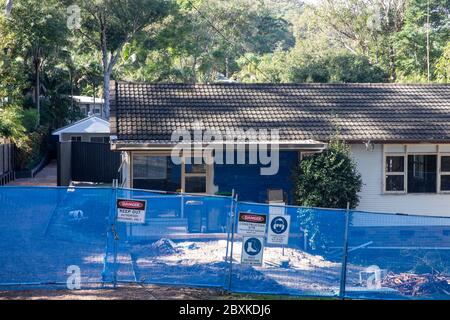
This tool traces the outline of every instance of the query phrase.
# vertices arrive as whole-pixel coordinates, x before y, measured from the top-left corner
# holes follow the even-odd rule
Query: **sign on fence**
[[[130,223],[137,223],[141,224],[145,223],[146,207],[146,202],[147,201],[143,200],[118,199],[117,200],[117,221],[121,222]]]
[[[244,237],[242,243],[241,264],[245,265],[256,266],[261,266],[263,261],[264,241],[264,237]]]
[[[265,236],[266,230],[266,225],[267,219],[266,215],[262,214],[249,213],[243,212],[239,212],[238,227],[237,233],[242,235],[253,236]]]
[[[267,243],[271,244],[275,244],[286,245],[288,244],[289,237],[290,215],[269,215],[269,223]]]

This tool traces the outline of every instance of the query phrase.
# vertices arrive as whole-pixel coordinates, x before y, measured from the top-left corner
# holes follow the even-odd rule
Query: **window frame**
[[[440,152],[442,153],[438,153],[438,178],[437,176],[438,192],[441,193],[446,194],[450,194],[450,190],[441,190],[441,182],[442,176],[450,176],[450,171],[442,171],[441,162],[442,164],[442,157],[450,157],[450,152]]]
[[[212,194],[213,188],[213,184],[212,179],[213,175],[214,165],[206,164],[206,173],[186,173],[185,160],[184,155],[181,160],[182,161],[181,166],[181,179],[180,183],[181,187],[180,193],[185,193],[185,176],[191,177],[206,176],[206,193],[194,193],[201,195],[207,195]],[[130,188],[133,188],[134,172],[134,155],[157,156],[166,156],[171,157],[171,151],[132,151],[130,153],[129,178]]]
[[[203,195],[207,195],[209,190],[210,170],[211,165],[205,164],[206,168],[205,172],[201,173],[196,173],[192,172],[190,173],[186,172],[186,158],[184,155],[182,158],[182,165],[181,184],[181,188],[183,193],[185,193],[186,187],[186,178],[195,177],[200,178],[204,178],[205,180],[205,192],[203,193],[194,193],[196,194]]]
[[[103,137],[95,136],[91,136],[89,141],[92,143],[106,143],[104,144],[110,143],[109,137]],[[103,140],[100,142],[96,142],[92,140],[94,139],[99,139]]]
[[[407,158],[406,153],[396,152],[384,152],[383,159],[383,189],[384,193],[389,194],[407,194]],[[403,172],[387,172],[387,164],[386,166],[387,157],[403,157],[404,164],[403,165]],[[393,191],[387,190],[387,185],[386,181],[388,175],[391,176],[403,176],[403,183],[404,189],[401,191]]]
[[[70,137],[70,141],[73,142],[82,142],[82,136],[76,135],[71,135]]]
[[[383,194],[392,195],[405,195],[409,194],[414,195],[423,195],[450,194],[450,190],[441,190],[441,177],[449,175],[450,177],[450,172],[441,172],[441,156],[450,156],[450,152],[447,147],[445,151],[441,151],[440,145],[434,145],[436,152],[428,151],[409,151],[409,147],[416,146],[418,144],[408,144],[402,145],[404,151],[386,151],[386,144],[383,144],[382,167],[382,190]],[[408,192],[408,159],[409,155],[435,155],[437,159],[436,182],[436,192],[430,193],[418,193]],[[386,169],[386,158],[390,156],[404,156],[404,173],[399,174],[400,175],[404,174],[404,191],[390,191],[386,190],[386,175],[399,175],[396,173],[388,173]]]

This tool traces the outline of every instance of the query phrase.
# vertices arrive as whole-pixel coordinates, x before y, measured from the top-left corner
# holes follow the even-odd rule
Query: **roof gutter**
[[[141,141],[143,142],[128,142],[115,140],[111,140],[111,149],[115,151],[163,151],[171,150],[176,147],[182,148],[184,147],[182,143],[158,143]],[[278,142],[277,144],[280,150],[294,150],[310,152],[320,152],[327,148],[327,144],[319,141],[301,141],[297,142]],[[232,146],[236,148],[243,145],[247,148],[251,145],[257,145],[261,144],[270,145],[275,144],[270,141],[260,141],[262,142],[230,143],[211,143],[207,144],[201,143],[185,144],[185,148],[200,149],[204,149],[207,147],[219,147]]]

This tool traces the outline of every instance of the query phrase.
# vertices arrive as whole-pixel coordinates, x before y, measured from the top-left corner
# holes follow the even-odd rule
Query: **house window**
[[[408,193],[437,193],[437,186],[436,182],[437,176],[437,155],[408,155]]]
[[[195,159],[191,159],[190,163],[186,163],[186,159],[184,160],[185,164],[184,163],[183,188],[184,192],[189,193],[207,193],[207,165],[203,161],[203,159],[197,159],[193,158]]]
[[[171,191],[175,192],[181,190],[181,166],[172,163],[170,156],[143,155],[135,154],[133,157],[133,163],[132,167],[133,173],[133,187],[140,189],[158,190]]]
[[[405,191],[405,156],[401,155],[390,155],[386,157],[385,167],[386,175],[386,191],[391,192],[401,192]]]
[[[108,137],[91,137],[90,140],[90,142],[95,143],[108,143],[110,142],[110,138]]]
[[[100,107],[96,106],[97,107],[93,107],[93,114],[98,116],[99,114],[100,116],[101,112]]]
[[[81,113],[84,115],[87,115],[88,113],[88,108],[87,110],[86,106],[80,106],[79,108]]]
[[[450,193],[450,153],[441,153],[438,148],[436,152],[432,152],[432,148],[428,147],[428,150],[422,146],[419,146],[425,151],[419,151],[409,152],[405,148],[405,152],[386,152],[384,155],[384,171],[385,175],[384,186],[385,193],[417,193],[421,194],[440,193]],[[410,149],[418,149],[419,147],[414,146]]]
[[[440,158],[440,190],[446,192],[450,192],[450,154],[448,155],[442,155]]]
[[[160,154],[146,154],[134,153],[132,159],[132,188],[156,190],[191,193],[208,193],[209,174],[208,165],[203,162],[202,159],[193,159],[189,162],[184,157],[181,165],[173,163],[170,155]]]
[[[81,136],[71,136],[71,141],[76,142],[80,142],[82,141]]]

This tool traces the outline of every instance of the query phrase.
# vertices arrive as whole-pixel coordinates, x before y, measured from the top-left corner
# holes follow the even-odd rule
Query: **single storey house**
[[[109,143],[110,133],[109,122],[99,117],[92,115],[61,128],[53,132],[53,135],[58,136],[59,142],[67,142],[71,141],[86,142],[105,143]]]
[[[324,150],[329,140],[336,134],[350,144],[352,153],[363,179],[363,185],[358,209],[369,211],[440,215],[450,215],[450,85],[357,84],[156,84],[111,82],[111,149],[122,152],[122,179],[125,187],[210,194],[225,194],[234,189],[240,200],[263,202],[270,200],[270,194],[281,194],[284,202],[293,203],[293,169],[305,155]],[[212,144],[234,152],[233,159],[239,158],[236,150],[245,150],[245,156],[231,164],[189,161],[183,156],[180,162],[174,161],[173,150],[180,147],[180,140],[187,144],[186,133],[191,134],[194,153],[187,153],[189,158],[196,158],[195,151],[204,150]],[[279,144],[277,171],[263,175],[261,169],[268,166],[267,161],[248,161],[256,145],[261,144],[261,131],[271,132],[269,141]],[[244,139],[207,139],[210,143],[195,138],[196,132],[208,132],[244,132]],[[272,149],[266,156],[275,155]]]

